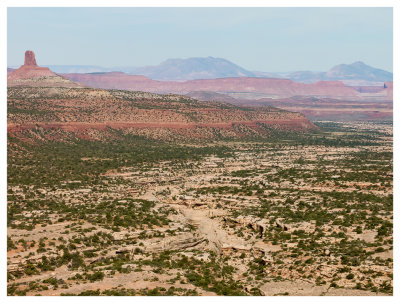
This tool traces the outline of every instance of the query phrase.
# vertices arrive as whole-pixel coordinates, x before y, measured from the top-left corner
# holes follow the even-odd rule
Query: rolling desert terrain
[[[292,80],[243,77],[179,81],[161,81],[117,72],[94,74],[58,74],[37,65],[33,51],[26,51],[24,65],[8,73],[7,104],[7,295],[12,296],[155,296],[393,296],[393,134],[392,109],[393,85],[389,82],[382,87],[348,86],[339,81],[300,83]]]

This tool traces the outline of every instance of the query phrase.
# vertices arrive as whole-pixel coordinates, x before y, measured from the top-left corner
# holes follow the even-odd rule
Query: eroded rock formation
[[[24,66],[37,66],[37,65],[34,52],[29,50],[28,49],[25,53],[25,57]]]

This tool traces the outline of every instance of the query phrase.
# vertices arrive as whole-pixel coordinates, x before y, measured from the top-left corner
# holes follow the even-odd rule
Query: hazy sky
[[[268,71],[272,72],[302,70],[325,71],[337,64],[362,61],[372,66],[392,71],[392,58],[393,54],[392,33],[393,16],[391,8],[8,8],[8,66],[18,66],[22,64],[25,50],[29,49],[35,51],[38,65],[97,65],[106,67],[155,65],[169,58],[205,57],[209,56],[225,58],[249,70]]]

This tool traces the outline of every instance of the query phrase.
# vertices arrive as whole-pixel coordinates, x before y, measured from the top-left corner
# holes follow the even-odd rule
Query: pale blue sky
[[[39,65],[97,65],[106,67],[155,65],[169,58],[205,57],[209,56],[225,58],[249,70],[280,72],[302,70],[325,71],[337,64],[362,61],[372,66],[392,72],[393,42],[393,17],[392,8],[8,8],[8,66],[18,66],[22,64],[25,50],[29,49],[35,51]]]

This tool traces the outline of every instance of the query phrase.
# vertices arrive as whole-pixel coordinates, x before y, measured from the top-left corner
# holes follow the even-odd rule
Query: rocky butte
[[[24,79],[40,77],[53,76],[57,76],[57,75],[45,67],[39,67],[36,62],[35,55],[33,51],[27,50],[25,53],[25,60],[24,65],[14,71],[10,74],[8,76],[8,80],[20,79]]]
[[[28,49],[25,53],[24,65],[15,70],[8,74],[7,79],[7,83],[8,87],[13,86],[35,86],[58,87],[77,87],[82,86],[75,83],[56,74],[46,67],[42,67],[38,66],[36,60],[34,52]]]
[[[34,52],[29,50],[28,49],[25,53],[25,61],[24,65],[26,66],[30,65],[28,66],[37,66],[37,65]]]

